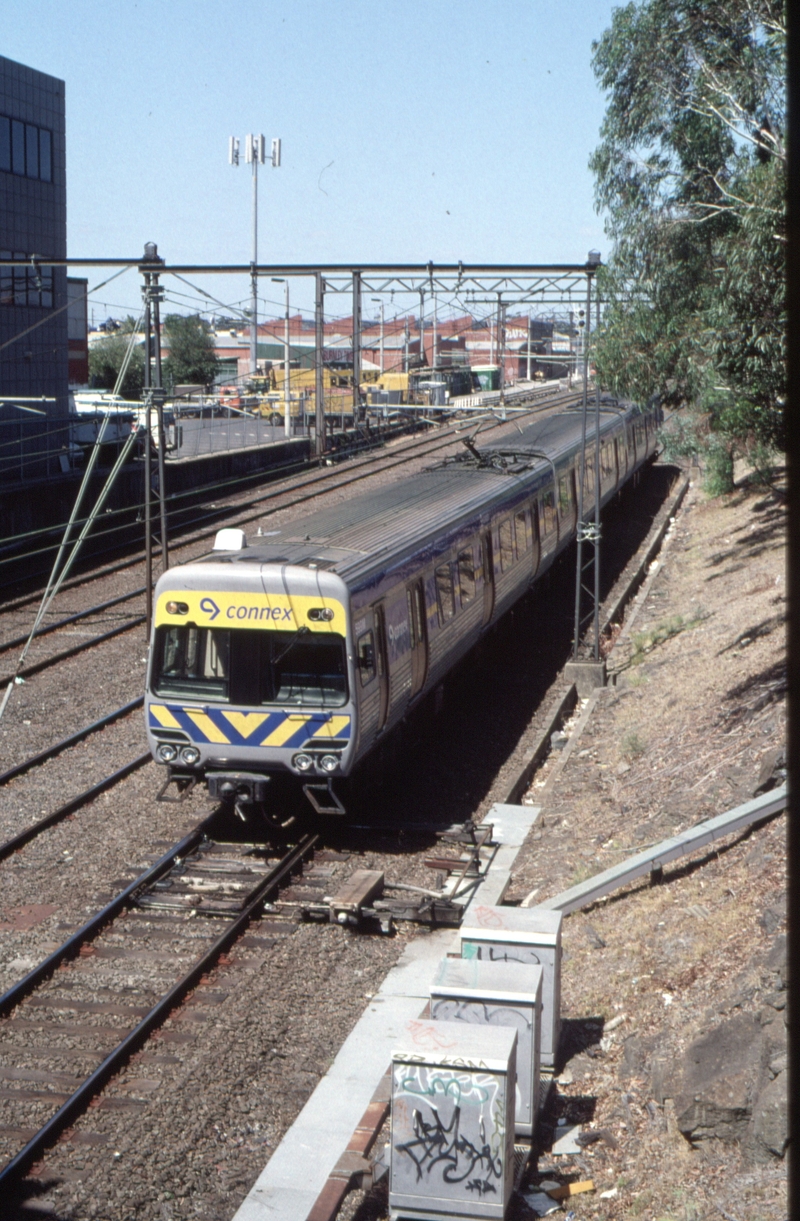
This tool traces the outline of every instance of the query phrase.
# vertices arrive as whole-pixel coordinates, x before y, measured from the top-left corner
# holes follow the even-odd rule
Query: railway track
[[[5,1120],[0,1132],[0,1148],[7,1159],[0,1173],[0,1192],[8,1190],[87,1107],[155,1030],[177,1009],[220,957],[256,923],[249,948],[268,949],[270,939],[292,932],[291,916],[281,916],[270,903],[269,919],[263,920],[264,906],[313,855],[319,837],[308,834],[281,854],[257,845],[220,843],[209,837],[212,815],[124,887],[111,901],[0,998],[0,1016],[4,1017],[0,1056],[0,1090]]]

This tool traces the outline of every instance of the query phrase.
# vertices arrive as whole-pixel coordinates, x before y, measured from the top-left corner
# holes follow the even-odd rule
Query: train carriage
[[[403,719],[531,585],[543,575],[576,535],[581,437],[581,413],[569,409],[536,420],[507,441],[480,448],[470,439],[462,456],[313,514],[248,545],[241,530],[221,530],[211,557],[170,569],[157,583],[146,700],[146,720],[150,749],[180,790],[204,779],[212,796],[235,803],[240,810],[270,807],[270,780],[281,778],[301,785],[318,813],[344,813],[335,784],[355,772]],[[601,506],[654,453],[656,414],[629,406],[603,405],[599,462]],[[597,496],[593,461],[586,461],[583,488],[584,514]]]

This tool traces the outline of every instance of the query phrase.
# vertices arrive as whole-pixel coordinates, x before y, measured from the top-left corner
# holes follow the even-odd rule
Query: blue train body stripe
[[[204,744],[225,744],[273,749],[277,747],[295,749],[319,733],[320,729],[334,718],[341,719],[341,714],[324,712],[296,713],[276,712],[256,713],[251,710],[222,709],[213,707],[187,708],[173,703],[154,706],[166,711],[168,723],[175,722],[193,741]],[[286,736],[280,735],[280,742],[266,744],[265,740],[280,729],[285,721],[303,717],[295,731]],[[158,718],[151,704],[148,713],[148,722],[151,729],[157,730],[165,727],[164,721]],[[336,738],[350,740],[352,724],[349,715],[346,724],[337,727]],[[242,732],[233,722],[237,717],[246,732]],[[323,746],[327,738],[320,734],[319,743]]]

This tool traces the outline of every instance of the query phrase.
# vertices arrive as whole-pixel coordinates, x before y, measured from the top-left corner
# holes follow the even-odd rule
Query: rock
[[[729,1142],[741,1140],[746,1134],[752,1113],[752,1105],[762,1074],[762,1037],[760,1027],[752,1015],[737,1014],[690,1045],[679,1063],[661,1066],[662,1081],[653,1083],[663,1098],[670,1097],[674,1099],[676,1121],[679,1129],[688,1140],[695,1141],[714,1138]]]
[[[753,1109],[753,1132],[755,1140],[755,1155],[758,1160],[772,1160],[773,1157],[783,1158],[788,1142],[788,1111],[787,1072],[781,1072],[760,1091]]]
[[[788,986],[787,955],[787,939],[786,934],[780,934],[775,940],[766,961],[767,970],[778,975],[784,988]]]
[[[759,922],[768,935],[772,935],[778,927],[786,918],[786,893],[784,890],[775,902],[766,907],[762,914],[759,918]]]

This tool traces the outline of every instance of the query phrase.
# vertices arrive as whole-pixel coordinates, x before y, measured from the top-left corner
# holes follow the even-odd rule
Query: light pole
[[[290,317],[289,284],[288,279],[272,277],[273,282],[283,283],[285,287],[285,327],[284,350],[284,419],[285,437],[291,437],[291,413],[290,376]]]
[[[258,261],[257,220],[258,213],[257,200],[258,164],[265,164],[265,137],[261,134],[257,135],[249,134],[245,137],[245,161],[252,164],[252,215],[253,247],[251,268],[250,353],[250,373],[255,374],[257,370],[257,266]],[[240,140],[232,135],[229,139],[229,163],[238,166],[240,159]],[[281,151],[281,139],[273,139],[271,147],[271,163],[274,168],[280,167]]]

